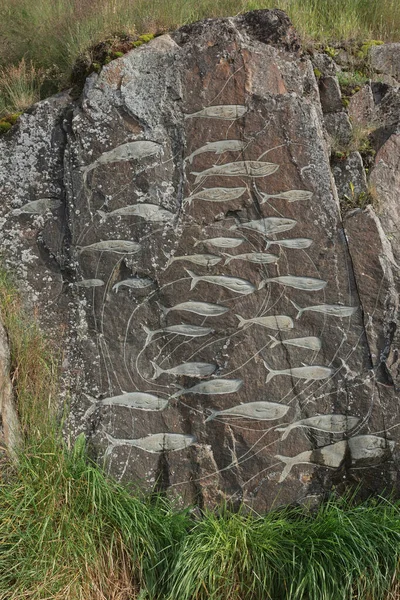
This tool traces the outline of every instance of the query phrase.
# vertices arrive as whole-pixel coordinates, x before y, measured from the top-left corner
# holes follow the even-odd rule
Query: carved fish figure
[[[106,433],[106,436],[111,446],[107,450],[106,455],[109,454],[114,447],[127,445],[135,447],[150,453],[156,453],[172,451],[178,451],[196,443],[196,438],[192,435],[169,433],[163,433],[151,434],[145,437],[136,439],[117,439]]]
[[[185,115],[185,119],[194,118],[206,118],[226,120],[235,120],[240,118],[248,111],[247,107],[240,105],[217,105],[205,107],[194,113]]]
[[[333,468],[338,468],[344,460],[347,445],[347,441],[341,441],[336,443],[316,449],[303,452],[293,457],[288,457],[280,455],[275,455],[277,459],[285,463],[285,466],[280,476],[279,483],[284,481],[294,466],[300,464],[310,464]]]
[[[278,245],[281,247],[295,249],[301,249],[308,248],[313,242],[313,240],[305,238],[292,238],[294,239],[278,240],[266,240],[267,244],[265,249],[267,250],[271,245]]]
[[[222,305],[217,304],[191,300],[186,302],[180,303],[172,307],[168,308],[164,307],[158,303],[159,307],[165,315],[172,311],[181,311],[179,310],[190,312],[202,316],[210,317],[219,316],[229,311],[229,308]]]
[[[120,287],[127,287],[131,289],[144,289],[151,286],[155,284],[153,280],[149,278],[143,278],[136,277],[132,278],[126,279],[115,284],[112,289],[117,293]]]
[[[214,364],[199,362],[192,362],[184,363],[175,367],[168,369],[163,369],[154,362],[150,361],[154,369],[154,374],[153,379],[157,379],[159,377],[163,374],[184,376],[193,377],[198,377],[200,378],[208,376],[214,373],[217,369],[218,365]]]
[[[302,419],[291,424],[286,427],[279,427],[274,431],[284,432],[281,438],[281,441],[285,439],[293,429],[300,428],[309,428],[328,433],[337,434],[343,434],[355,428],[360,421],[359,418],[351,416],[338,414],[330,414],[326,415],[320,415]]]
[[[348,442],[351,456],[351,458],[353,463],[360,462],[367,464],[373,464],[389,457],[395,446],[395,442],[384,438],[372,435],[359,435],[349,438]]]
[[[246,295],[252,293],[256,290],[255,286],[246,280],[229,276],[217,275],[216,276],[210,275],[197,275],[188,269],[184,269],[192,279],[190,290],[194,289],[198,282],[202,281],[223,287],[239,294]]]
[[[236,238],[220,237],[212,238],[200,240],[195,239],[194,247],[201,243],[210,244],[216,247],[221,248],[233,248],[238,246],[244,242],[244,238]]]
[[[299,338],[295,338],[283,340],[278,340],[274,337],[270,335],[269,337],[273,343],[271,344],[270,348],[273,348],[280,344],[287,346],[291,346],[303,348],[315,351],[320,351],[322,343],[320,339],[314,336]]]
[[[220,140],[222,141],[208,142],[203,146],[194,151],[187,159],[191,164],[194,157],[201,154],[208,152],[212,152],[219,155],[225,152],[242,151],[246,147],[247,143],[241,140]]]
[[[295,303],[295,302],[291,300],[292,304],[298,312],[296,319],[299,319],[304,312],[309,311],[316,312],[331,316],[340,317],[347,317],[351,316],[357,312],[358,307],[354,307],[341,305],[328,305],[326,304],[313,306],[302,308]]]
[[[212,379],[212,380],[200,383],[190,388],[180,390],[171,396],[171,399],[176,398],[182,395],[187,394],[216,395],[228,394],[237,392],[242,386],[244,382],[240,379]]]
[[[103,220],[111,217],[128,216],[135,216],[140,217],[150,222],[164,222],[174,220],[174,214],[168,210],[164,209],[157,205],[148,203],[139,203],[137,204],[129,205],[112,211],[108,213],[98,210],[97,212]]]
[[[260,192],[262,199],[261,203],[265,203],[270,199],[283,199],[291,202],[307,200],[311,200],[313,193],[309,191],[303,190],[291,190],[275,194],[268,194]]]
[[[160,411],[165,409],[168,404],[168,400],[159,397],[149,393],[143,392],[129,392],[123,394],[98,400],[86,394],[85,395],[90,401],[92,404],[85,413],[83,417],[85,419],[91,415],[100,406],[121,406],[133,409],[149,411]]]
[[[259,285],[258,289],[262,289],[268,283],[277,283],[281,285],[289,287],[306,291],[317,291],[322,289],[326,287],[327,283],[326,281],[320,279],[308,277],[300,277],[289,275],[285,276],[282,276],[271,278],[264,279]]]
[[[179,324],[170,326],[160,329],[152,331],[148,329],[145,325],[141,325],[147,335],[145,347],[150,343],[154,335],[158,333],[180,335],[190,337],[201,337],[209,334],[215,330],[207,327],[203,327],[194,325],[184,324]]]
[[[84,176],[99,165],[134,160],[139,160],[146,157],[155,155],[161,152],[162,147],[159,143],[143,140],[139,141],[128,142],[118,146],[109,151],[104,152],[100,157],[88,166],[84,168]]]
[[[281,370],[274,370],[263,360],[264,365],[269,372],[267,377],[266,382],[267,383],[274,377],[278,375],[287,375],[295,378],[304,379],[308,382],[312,380],[322,380],[328,378],[334,374],[334,370],[330,368],[322,366],[314,365],[299,367],[292,368]]]
[[[243,195],[247,188],[243,187],[231,188],[218,187],[216,188],[207,188],[200,191],[184,199],[183,203],[191,204],[193,200],[197,199],[206,201],[211,202],[224,202],[236,199]]]
[[[262,420],[277,420],[285,416],[289,409],[289,406],[277,403],[262,401],[257,402],[252,402],[221,410],[212,410],[211,413],[205,422],[209,422],[217,417],[223,417],[227,416],[238,417],[247,419]]]
[[[277,263],[279,259],[279,256],[273,254],[259,253],[247,253],[243,254],[235,255],[234,256],[223,253],[224,256],[227,257],[224,264],[226,265],[233,260],[242,260],[257,264],[268,264]]]
[[[294,326],[293,320],[289,317],[285,315],[276,315],[260,317],[256,317],[248,319],[244,319],[244,318],[237,314],[235,315],[239,319],[239,323],[238,327],[241,328],[247,324],[256,324],[268,328],[279,330],[285,330],[292,329]]]
[[[140,244],[131,241],[123,240],[103,240],[84,247],[76,246],[77,249],[80,254],[85,251],[91,251],[110,252],[120,254],[133,254],[138,252],[141,248]]]
[[[74,283],[75,286],[85,288],[97,287],[104,286],[104,281],[99,279],[86,279],[84,280],[78,281]]]
[[[246,176],[255,177],[263,177],[271,175],[279,169],[279,165],[273,163],[253,161],[236,161],[238,162],[228,163],[221,165],[215,165],[212,167],[201,172],[192,172],[191,174],[196,176],[195,183],[196,184],[206,177],[213,176],[233,177],[238,176],[242,177]]]
[[[43,198],[29,202],[22,206],[11,211],[11,215],[28,214],[37,214],[41,215],[49,211],[57,210],[57,209],[61,208],[62,204],[61,200],[50,198]]]
[[[196,254],[195,255],[191,255],[173,256],[168,262],[168,266],[174,262],[179,261],[186,261],[202,266],[214,266],[220,262],[222,258],[216,255],[210,254]]]
[[[266,235],[270,235],[280,233],[285,231],[290,230],[297,224],[296,220],[280,217],[267,217],[260,219],[251,221],[232,226],[230,229],[235,229],[240,228],[249,229]],[[280,243],[278,242],[270,242],[273,243]]]

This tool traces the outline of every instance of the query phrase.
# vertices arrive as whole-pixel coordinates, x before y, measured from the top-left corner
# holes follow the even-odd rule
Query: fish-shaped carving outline
[[[312,464],[317,466],[321,466],[333,468],[338,468],[342,463],[346,454],[347,442],[343,440],[314,450],[305,451],[293,457],[289,457],[280,455],[274,457],[283,462],[285,466],[280,476],[279,483],[282,483],[286,478],[294,466],[300,464]]]
[[[145,278],[133,277],[134,278],[129,278],[116,283],[111,289],[117,293],[120,287],[127,287],[134,290],[141,290],[155,285],[155,281],[149,278]]]
[[[199,240],[195,238],[193,238],[195,242],[194,247],[201,243],[210,244],[218,248],[232,248],[237,247],[242,244],[245,240],[242,238],[218,237],[216,238],[211,238]]]
[[[279,427],[274,430],[283,433],[281,440],[282,441],[288,437],[291,430],[298,428],[307,428],[333,434],[344,434],[350,431],[356,427],[360,421],[360,418],[348,415],[334,414],[329,414],[325,415],[317,415],[312,417],[301,419],[284,427]]]
[[[195,255],[190,255],[172,256],[167,263],[169,267],[173,263],[179,261],[187,261],[194,264],[202,266],[214,266],[222,261],[222,257],[216,255],[210,254],[193,254]]]
[[[236,255],[231,255],[224,253],[222,253],[226,258],[224,265],[228,264],[232,261],[237,260],[241,260],[257,264],[274,264],[278,262],[280,257],[278,255],[263,253],[247,253]]]
[[[183,200],[183,204],[190,204],[197,199],[209,202],[225,202],[230,201],[236,199],[240,197],[244,194],[247,189],[246,187],[227,188],[221,187],[215,188],[206,188],[188,197]]]
[[[238,328],[243,328],[247,324],[255,324],[267,328],[279,330],[285,330],[292,329],[294,326],[293,320],[289,316],[283,315],[272,315],[260,317],[256,317],[247,319],[244,318],[238,314],[235,315],[239,320]]]
[[[218,365],[209,363],[199,362],[192,362],[184,363],[168,369],[163,369],[153,361],[150,361],[153,367],[154,371],[153,379],[158,379],[163,374],[182,376],[197,378],[203,378],[211,375],[218,369]]]
[[[248,110],[246,106],[242,105],[214,105],[205,107],[198,111],[194,113],[184,115],[185,120],[193,118],[205,118],[227,120],[236,120],[244,116]]]
[[[242,151],[245,149],[248,143],[242,140],[229,139],[227,140],[221,140],[212,142],[208,142],[203,146],[196,150],[185,159],[187,161],[191,164],[194,158],[199,155],[208,152],[212,152],[219,155],[225,152]]]
[[[79,254],[83,252],[90,251],[109,252],[119,254],[134,254],[140,251],[141,247],[138,243],[126,240],[117,240],[104,240],[91,244],[87,246],[75,246]]]
[[[268,283],[276,283],[283,286],[301,290],[306,291],[318,291],[325,288],[328,282],[317,278],[307,277],[302,277],[290,275],[285,276],[280,276],[271,278],[267,278],[261,281],[258,288],[259,290],[263,288]]]
[[[81,288],[88,288],[99,287],[104,286],[104,281],[100,279],[85,279],[83,280],[77,281],[72,284],[76,286],[76,287]]]
[[[174,219],[175,215],[171,212],[155,204],[145,203],[137,203],[120,208],[109,212],[105,212],[101,210],[97,210],[97,212],[101,218],[101,219],[106,220],[109,218],[115,217],[134,216],[142,218],[147,221],[156,223],[172,221]]]
[[[191,172],[192,175],[195,175],[195,184],[199,183],[202,179],[212,176],[233,177],[264,177],[274,174],[279,168],[279,164],[255,161],[235,161],[237,162],[227,163],[220,165],[215,165],[201,172]]]
[[[265,251],[272,245],[277,245],[284,248],[295,249],[304,249],[310,247],[313,242],[313,239],[303,238],[291,238],[293,239],[275,240],[265,240],[266,244]]]
[[[269,372],[265,382],[267,383],[274,377],[280,375],[286,375],[292,377],[306,380],[306,382],[317,380],[323,380],[329,378],[334,374],[334,370],[328,367],[317,365],[311,365],[280,370],[273,370],[263,359],[264,366]]]
[[[322,304],[324,305],[316,305],[302,308],[295,303],[294,301],[290,300],[295,309],[299,312],[298,313],[295,320],[299,319],[304,312],[309,311],[321,313],[323,314],[340,318],[349,317],[357,312],[358,308],[357,306],[334,305]]]
[[[142,323],[142,327],[145,332],[147,336],[144,348],[148,346],[152,340],[153,337],[158,333],[178,335],[189,337],[201,337],[205,336],[214,331],[212,328],[188,324],[179,324],[170,326],[156,330],[151,331]]]
[[[197,284],[201,281],[220,286],[239,294],[246,295],[256,291],[256,287],[250,282],[245,279],[222,275],[198,275],[185,268],[185,270],[192,279],[190,290],[194,289]]]
[[[118,439],[113,437],[107,433],[104,433],[109,442],[109,447],[106,452],[107,456],[114,447],[128,445],[150,453],[157,453],[182,450],[196,443],[196,437],[192,435],[171,433],[161,433],[151,434],[145,437],[134,439]]]
[[[296,226],[297,222],[296,220],[282,217],[267,217],[242,223],[238,225],[234,225],[229,229],[234,230],[239,228],[248,229],[264,235],[269,235],[281,233],[292,229]],[[279,241],[275,241],[268,244],[275,243],[279,244]]]
[[[87,394],[84,394],[91,403],[91,406],[86,411],[82,418],[85,420],[100,406],[108,406],[112,407],[116,406],[139,410],[150,411],[162,411],[168,406],[169,400],[164,398],[161,398],[153,394],[145,392],[128,392],[123,394],[102,399],[96,399]]]
[[[167,315],[171,311],[179,311],[181,310],[193,313],[201,316],[210,317],[215,317],[224,314],[230,310],[229,308],[222,305],[218,304],[204,302],[198,301],[190,300],[185,302],[172,306],[174,307],[167,308],[163,306],[157,302],[158,305],[163,313],[163,314]]]
[[[303,348],[308,349],[314,351],[318,351],[322,348],[322,343],[320,339],[314,336],[311,336],[299,338],[293,338],[282,340],[277,340],[274,336],[268,335],[273,343],[270,346],[271,349],[279,345],[291,346]]]
[[[233,417],[245,419],[249,419],[261,421],[266,420],[277,420],[284,417],[287,413],[290,407],[286,405],[272,402],[262,401],[257,401],[238,405],[233,407],[221,410],[212,410],[205,422],[211,421],[218,417]]]
[[[259,192],[262,197],[261,203],[264,203],[271,199],[281,199],[285,200],[289,202],[304,201],[308,201],[312,199],[313,194],[314,193],[306,190],[289,190],[289,191],[272,194],[268,194]]]
[[[170,399],[177,398],[182,395],[190,394],[213,395],[218,395],[235,393],[243,386],[243,380],[239,379],[225,379],[222,378],[218,379],[212,379],[195,385],[190,388],[182,389],[179,390],[170,397]]]
[[[118,162],[124,162],[132,160],[140,160],[149,156],[153,156],[162,152],[162,145],[158,143],[146,140],[142,140],[140,141],[134,141],[125,143],[101,154],[100,157],[83,169],[84,178],[86,178],[87,174],[98,166]]]

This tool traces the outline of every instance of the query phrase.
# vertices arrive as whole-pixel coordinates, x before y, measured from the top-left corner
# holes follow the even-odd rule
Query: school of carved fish
[[[266,296],[270,289],[261,291],[271,283],[305,292],[319,292],[329,285],[327,281],[314,277],[281,274],[281,264],[287,255],[254,251],[253,237],[247,232],[263,234],[266,250],[275,245],[281,250],[305,250],[312,245],[313,239],[303,237],[282,239],[267,238],[293,229],[299,222],[276,211],[275,215],[241,222],[235,213],[235,223],[227,229],[244,237],[221,236],[194,240],[193,248],[201,244],[213,247],[213,252],[183,255],[165,254],[168,259],[166,267],[179,262],[188,262],[210,270],[222,262],[240,273],[246,269],[246,262],[261,266],[264,277],[258,285],[241,277],[218,273],[197,274],[184,267],[190,279],[190,291],[201,282],[226,289],[240,296],[246,296],[259,291]],[[211,405],[219,404],[212,397],[238,393],[246,383],[242,378],[229,378],[229,372],[214,359],[209,362],[189,360],[176,365],[170,355],[162,357],[161,353],[149,360],[152,368],[151,380],[146,383],[163,389],[162,397],[150,391],[133,391],[98,399],[85,394],[90,404],[82,418],[87,419],[100,407],[122,407],[139,411],[162,412],[185,395],[211,395]],[[394,442],[378,435],[358,433],[361,417],[352,415],[331,413],[301,418],[297,415],[294,421],[273,426],[272,431],[282,435],[277,441],[284,442],[292,431],[303,430],[344,438],[331,444],[304,451],[294,456],[276,454],[275,458],[284,464],[278,483],[285,480],[296,465],[304,464],[333,468],[340,467],[348,450],[352,465],[358,467],[379,463],[392,455]],[[184,300],[168,308],[156,300],[163,326],[152,330],[141,324],[146,337],[142,350],[149,346],[157,334],[196,339],[212,334],[216,330],[204,325],[206,319],[220,317],[232,309],[222,304],[202,300],[196,299]],[[190,173],[196,185],[211,177],[263,178],[273,175],[280,168],[279,164],[257,160],[232,160],[231,156],[223,157],[225,153],[245,151],[250,143],[241,139],[219,139],[206,142],[183,160],[191,165],[196,157],[205,154],[221,155],[216,164],[212,155],[205,158],[212,166]],[[267,353],[281,345],[272,355],[279,357],[284,349],[287,357],[291,348],[319,353],[323,342],[318,336],[284,337],[295,325],[291,316],[282,314],[271,315],[245,308],[254,316],[246,318],[235,312],[231,313],[238,319],[237,334],[245,336],[249,326],[256,325],[279,332],[268,337],[271,341],[264,346]],[[242,403],[238,394],[236,405],[220,409],[207,407],[205,423],[217,420],[233,425],[241,420],[278,421],[288,415],[291,405],[267,400]],[[153,433],[143,437],[121,439],[104,432],[109,444],[105,455],[110,454],[115,447],[128,446],[149,453],[180,451],[197,443],[197,438],[191,434],[168,432]],[[101,154],[95,161],[81,169],[85,184],[89,173],[101,165],[140,160],[163,154],[162,144],[146,140],[137,140],[122,144]],[[139,202],[111,210],[96,210],[102,222],[123,217],[138,217],[149,223],[170,223],[160,229],[166,233],[172,229],[171,223],[176,222],[174,213],[156,204]],[[238,187],[197,187],[181,200],[181,207],[204,201],[211,204],[206,209],[221,208],[217,205],[239,199],[252,189],[242,182]],[[327,380],[335,375],[335,370],[329,366],[303,363],[297,367],[274,369],[260,356],[267,372],[266,384],[279,375],[310,382]],[[228,122],[227,130],[250,110],[245,105],[209,105],[193,113],[184,115],[185,121],[195,119],[214,119]],[[106,252],[122,255],[122,261],[142,250],[142,243],[127,239],[109,239],[75,247],[77,253]],[[285,206],[277,202],[270,206],[270,201],[281,200],[287,203],[312,202],[313,191],[296,189],[269,193],[256,189],[264,209]],[[339,304],[318,304],[302,307],[290,300],[297,313],[296,320],[306,311],[339,318],[352,317],[359,307]],[[118,275],[107,283],[116,294],[121,289],[154,291],[157,283],[149,277],[131,277],[115,282]],[[62,207],[61,199],[41,198],[14,210],[11,214],[44,214]],[[167,324],[170,313],[184,312],[202,317],[198,324],[188,323]],[[94,277],[75,281],[71,286],[88,289],[105,286],[104,280]],[[185,377],[203,380],[193,385],[186,381],[183,388],[169,378]],[[241,254],[229,254],[221,250],[238,248],[241,244],[248,245]],[[164,375],[170,385],[160,385],[154,382]],[[243,215],[244,202],[237,214]],[[225,303],[239,299],[235,296]],[[226,213],[230,218],[234,213]]]

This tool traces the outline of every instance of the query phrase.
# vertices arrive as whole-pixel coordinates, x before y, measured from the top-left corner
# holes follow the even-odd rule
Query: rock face
[[[362,482],[365,494],[398,486],[399,367],[396,340],[398,309],[395,255],[373,210],[351,212],[343,224],[330,165],[318,87],[311,62],[302,53],[294,29],[282,11],[258,11],[236,18],[204,21],[157,38],[105,67],[99,76],[90,77],[78,104],[64,95],[38,105],[22,119],[18,130],[3,141],[0,161],[2,244],[8,264],[19,272],[28,301],[38,305],[44,326],[56,337],[64,330],[65,380],[72,396],[70,432],[86,431],[95,454],[118,479],[137,481],[143,488],[165,490],[186,504],[212,505],[222,499],[243,501],[260,511],[278,502],[293,502]],[[345,112],[334,113],[347,128],[351,127]]]

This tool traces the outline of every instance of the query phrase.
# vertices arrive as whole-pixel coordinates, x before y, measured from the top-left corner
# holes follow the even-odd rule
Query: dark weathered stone
[[[324,113],[329,113],[341,111],[343,110],[342,98],[340,88],[337,77],[327,76],[329,77],[323,77],[319,79],[319,87],[320,97],[322,109]]]
[[[384,267],[375,258],[386,252],[384,239],[374,226],[374,216],[349,219],[345,233],[330,166],[318,89],[311,62],[298,51],[298,40],[289,21],[280,11],[258,11],[242,17],[204,21],[159,37],[115,61],[87,81],[79,103],[64,97],[39,104],[14,134],[0,142],[2,245],[9,265],[24,266],[19,272],[27,298],[38,306],[43,322],[54,333],[65,328],[65,376],[72,402],[69,427],[73,436],[85,430],[94,453],[117,478],[138,482],[145,489],[160,489],[188,504],[212,505],[222,499],[245,502],[260,511],[278,502],[297,502],[363,481],[366,493],[397,486],[398,451],[397,342],[393,331],[398,322],[393,295],[397,285],[390,260]],[[325,122],[333,139],[345,143],[352,129],[345,113],[326,114]],[[16,213],[12,210],[47,196],[62,204],[42,215]],[[390,306],[379,296],[379,313],[372,310],[382,274],[391,285]],[[364,233],[374,241],[368,257],[359,252]],[[348,436],[360,444],[361,459],[356,461],[349,450]],[[298,422],[321,415],[329,417],[324,421]],[[261,254],[273,254],[265,264],[258,263]]]
[[[365,84],[362,88],[351,97],[348,107],[348,113],[353,126],[366,127],[371,126],[373,118],[376,103],[373,92],[369,84]]]
[[[391,43],[371,47],[369,51],[369,59],[372,69],[378,72],[386,74],[391,76],[398,80],[400,79],[400,43]]]
[[[333,146],[340,147],[346,147],[350,142],[352,135],[352,127],[346,112],[337,112],[335,113],[329,113],[324,116],[324,122],[326,130],[332,141]]]
[[[366,176],[361,155],[357,152],[353,152],[343,159],[334,159],[332,163],[332,170],[339,198],[348,197],[353,197],[355,201],[359,195],[367,192],[368,188],[367,183]]]

